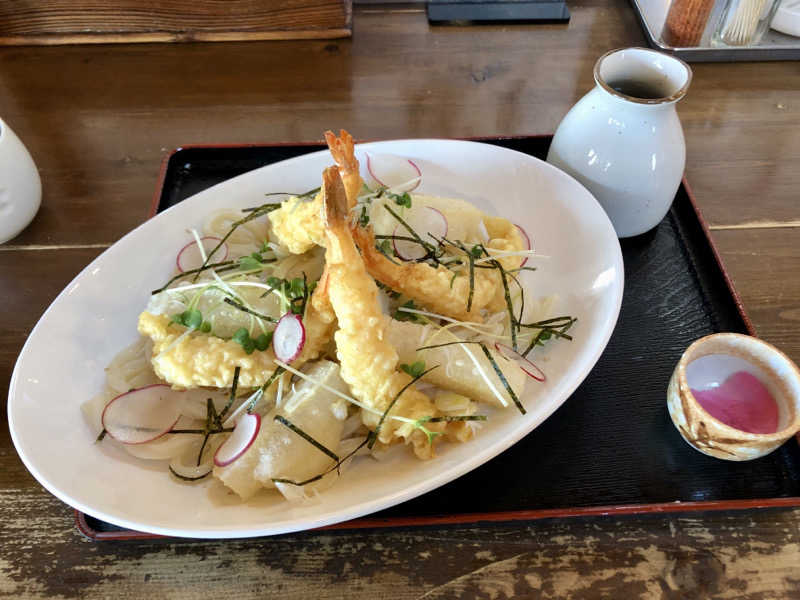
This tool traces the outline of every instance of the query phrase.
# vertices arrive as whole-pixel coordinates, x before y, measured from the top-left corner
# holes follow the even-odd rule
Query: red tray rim
[[[503,511],[487,513],[465,513],[454,515],[380,518],[364,517],[308,531],[354,530],[358,529],[407,527],[526,521],[551,518],[653,514],[788,507],[800,506],[800,497],[779,497],[774,498],[714,501],[680,502],[614,505],[590,507],[569,507],[550,509]],[[253,143],[193,144],[179,146],[166,154],[162,160],[148,218],[155,216],[163,190],[170,161],[177,152],[193,149],[226,149],[325,145],[323,140],[313,141]],[[681,182],[715,260],[722,274],[728,290],[749,335],[756,336],[756,331],[730,276],[725,267],[708,225],[698,205],[691,187],[684,175]],[[131,530],[111,531],[99,531],[90,526],[84,513],[75,509],[75,526],[85,536],[94,541],[111,540],[159,539],[167,536]],[[519,135],[452,138],[478,142],[552,138],[552,134]],[[372,140],[357,140],[361,143]]]

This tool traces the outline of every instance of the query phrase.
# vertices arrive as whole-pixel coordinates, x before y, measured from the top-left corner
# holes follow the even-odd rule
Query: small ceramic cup
[[[32,220],[38,211],[41,200],[41,182],[38,171],[28,151],[20,140],[2,119],[0,119],[0,243],[4,243],[18,235]]]
[[[753,337],[734,333],[720,333],[707,336],[696,341],[684,352],[675,369],[669,384],[667,402],[671,419],[685,441],[704,454],[725,460],[740,461],[755,459],[773,451],[800,430],[800,370],[786,355],[772,345]],[[735,428],[716,418],[706,411],[694,395],[691,389],[702,389],[722,385],[732,374],[743,371],[756,377],[766,388],[774,399],[777,406],[777,430],[773,433],[752,433]]]

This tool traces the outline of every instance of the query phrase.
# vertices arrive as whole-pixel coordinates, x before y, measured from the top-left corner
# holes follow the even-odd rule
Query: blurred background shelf
[[[182,0],[5,0],[0,3],[0,45],[56,45],[60,44],[201,41],[242,41],[247,40],[333,38],[349,37],[352,32],[352,0]]]

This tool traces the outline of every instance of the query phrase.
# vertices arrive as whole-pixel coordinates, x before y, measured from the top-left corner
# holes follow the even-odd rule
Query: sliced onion
[[[278,322],[275,328],[272,342],[275,355],[281,362],[289,363],[295,359],[301,352],[305,342],[305,329],[302,323],[301,317],[292,313],[286,313]]]
[[[488,231],[483,220],[481,219],[478,224],[478,231],[481,238],[484,243],[487,243],[490,239]]]
[[[183,272],[202,267],[203,259],[196,242],[192,241],[182,248],[179,252],[176,258],[176,264],[179,272]],[[201,238],[206,255],[217,246],[222,239],[212,236],[205,236]],[[215,262],[224,261],[228,255],[228,245],[223,243],[221,247],[214,256]]]
[[[213,446],[220,443],[218,439],[220,434],[210,436],[204,448],[203,445],[203,436],[197,436],[199,439],[194,440],[190,447],[178,456],[174,457],[170,462],[169,467],[173,474],[179,478],[184,480],[195,481],[206,477],[213,469],[213,457],[215,454],[215,450]],[[203,446],[203,456],[198,466],[198,456]]]
[[[532,246],[530,238],[525,230],[519,225],[515,223],[515,225],[519,230],[522,236],[525,241],[527,246],[526,250],[531,250]],[[525,257],[525,258],[521,264],[520,267],[524,266],[528,261],[529,257]]]
[[[514,362],[529,376],[537,381],[544,382],[546,377],[542,370],[536,365],[528,359],[517,352],[510,347],[499,343],[495,343],[495,348],[506,360],[510,360]]]
[[[405,192],[412,191],[418,187],[421,181],[421,170],[412,160],[392,154],[367,154],[367,168],[369,173],[378,184],[398,192]]]
[[[103,411],[101,420],[104,428],[111,437],[125,444],[142,444],[158,438],[165,434],[173,427],[180,417],[185,400],[185,394],[164,384],[155,384],[129,391],[116,397],[110,401]]]
[[[168,433],[147,443],[137,444],[125,444],[125,450],[132,455],[142,459],[151,460],[161,460],[170,459],[180,455],[196,442],[199,434],[176,434]],[[197,420],[181,416],[172,429],[201,429],[205,426],[203,420]]]
[[[448,228],[448,223],[444,214],[438,209],[428,206],[410,211],[405,220],[412,229],[425,241],[438,245],[440,239],[447,236]],[[423,246],[417,242],[397,239],[399,237],[410,237],[410,232],[399,223],[393,233],[393,246],[396,255],[403,260],[409,261],[420,259],[428,253]]]
[[[214,455],[213,461],[216,466],[223,467],[232,463],[247,451],[258,435],[261,425],[261,416],[256,413],[245,413],[237,422],[233,432],[219,447]]]

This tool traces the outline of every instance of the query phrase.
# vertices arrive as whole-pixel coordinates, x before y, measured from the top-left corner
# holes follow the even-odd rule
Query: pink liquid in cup
[[[775,433],[778,428],[778,407],[776,401],[761,381],[750,373],[743,371],[738,371],[731,375],[718,387],[705,390],[691,390],[696,400],[710,415],[729,426],[742,431],[759,434]]]

